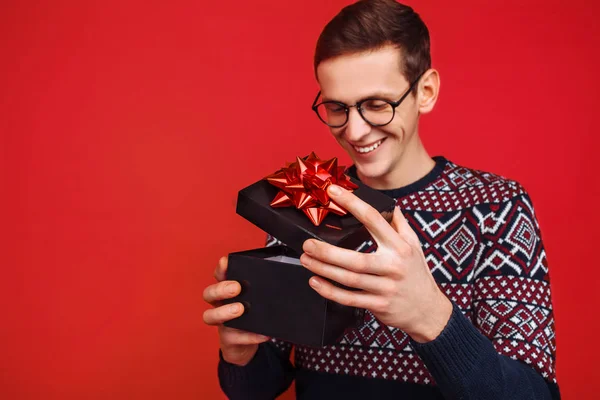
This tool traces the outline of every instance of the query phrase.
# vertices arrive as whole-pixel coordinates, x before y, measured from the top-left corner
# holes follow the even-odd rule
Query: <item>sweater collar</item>
[[[378,191],[388,196],[396,199],[418,191],[423,189],[436,180],[442,173],[448,161],[444,156],[436,156],[432,158],[435,162],[433,169],[423,177],[412,183],[399,188],[379,190]],[[353,165],[347,169],[347,174],[352,177],[359,180],[355,165]]]

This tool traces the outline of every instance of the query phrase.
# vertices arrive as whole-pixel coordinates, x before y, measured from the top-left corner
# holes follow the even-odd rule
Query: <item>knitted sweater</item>
[[[520,184],[492,174],[461,167],[441,157],[435,157],[436,165],[428,175],[407,187],[382,191],[394,198],[419,238],[430,269],[440,288],[453,303],[453,312],[447,325],[436,340],[423,344],[415,343],[403,331],[383,324],[367,310],[363,326],[346,331],[335,345],[322,348],[294,346],[294,366],[289,361],[292,345],[275,339],[260,345],[256,356],[244,367],[228,364],[221,357],[218,370],[221,387],[230,399],[272,399],[287,389],[295,378],[297,399],[428,399],[527,400],[560,398],[555,373],[555,346],[554,323],[546,255],[531,200]],[[371,252],[376,250],[376,244],[368,240],[357,251]],[[356,178],[356,170],[352,166],[348,173]],[[277,241],[271,238],[270,246]]]

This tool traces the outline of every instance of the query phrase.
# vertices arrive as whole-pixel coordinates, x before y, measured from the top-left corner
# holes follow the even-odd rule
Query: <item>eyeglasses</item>
[[[321,121],[330,127],[337,128],[344,126],[348,122],[350,108],[356,107],[362,119],[372,126],[377,127],[384,126],[390,123],[393,119],[395,115],[395,110],[414,89],[424,73],[424,72],[413,81],[408,89],[397,102],[378,98],[369,98],[361,100],[354,105],[347,105],[341,102],[335,101],[326,101],[316,104],[321,94],[320,90],[311,107],[315,112]]]

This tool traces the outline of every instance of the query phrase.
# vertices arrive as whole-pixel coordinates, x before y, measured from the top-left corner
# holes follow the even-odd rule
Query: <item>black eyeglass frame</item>
[[[427,71],[424,71],[413,81],[407,90],[398,101],[391,101],[386,99],[371,97],[373,98],[367,98],[359,101],[353,105],[347,105],[344,103],[332,100],[321,102],[317,104],[317,101],[321,95],[321,91],[319,91],[315,99],[311,108],[317,115],[319,119],[328,126],[332,128],[339,128],[344,126],[348,121],[350,108],[356,107],[362,119],[370,125],[374,127],[379,127],[387,125],[392,122],[395,116],[395,110],[415,88],[421,78]],[[388,122],[383,124],[374,124],[367,119],[363,114],[363,111],[361,107],[364,102],[373,101],[373,100],[384,101],[392,107],[392,116]],[[318,111],[318,107],[323,104],[335,104],[344,108],[346,117],[344,123],[337,125],[332,125],[326,122],[321,116]]]

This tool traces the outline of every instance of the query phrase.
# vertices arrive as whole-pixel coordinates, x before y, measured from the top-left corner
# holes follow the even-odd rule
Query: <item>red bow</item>
[[[359,187],[344,174],[345,167],[337,165],[337,158],[326,161],[320,159],[313,151],[309,156],[303,159],[297,157],[296,162],[290,164],[264,179],[281,190],[269,205],[273,207],[283,207],[294,206],[304,212],[315,226],[319,226],[328,213],[332,212],[339,215],[344,215],[348,212],[330,199],[327,193],[327,189],[332,183],[351,191]]]

